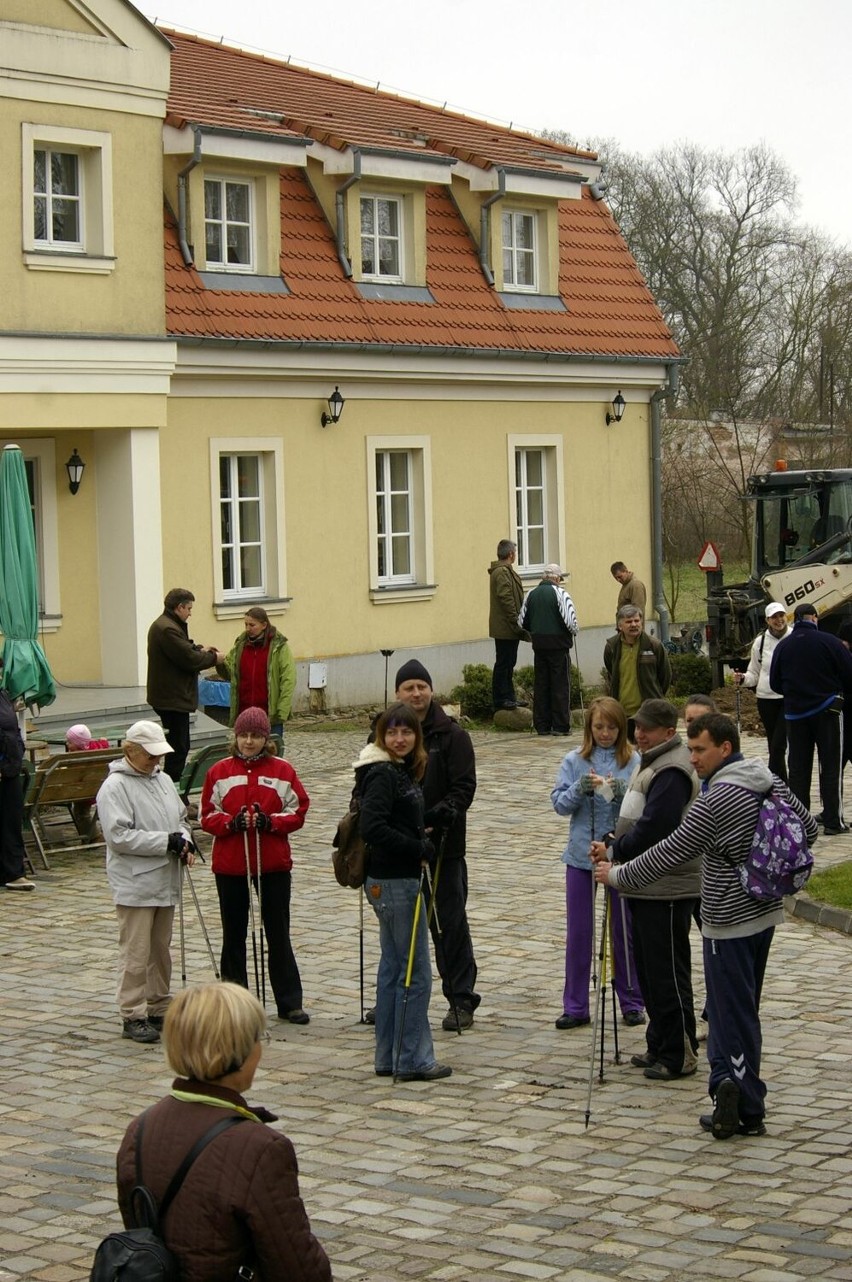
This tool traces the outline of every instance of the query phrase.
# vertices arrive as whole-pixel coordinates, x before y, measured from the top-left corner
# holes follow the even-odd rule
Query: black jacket
[[[442,830],[447,830],[445,858],[463,858],[466,850],[466,812],[473,800],[476,788],[475,754],[469,734],[433,700],[422,726],[428,761],[422,784],[425,807],[425,827],[434,829],[433,840],[437,848]]]
[[[5,690],[0,690],[0,775],[5,778],[16,777],[21,773],[24,751],[24,747],[14,706]]]
[[[420,787],[404,765],[388,761],[378,761],[356,768],[356,790],[360,797],[360,833],[367,846],[366,869],[368,876],[380,879],[420,878],[422,860],[429,852],[423,825],[423,800]]]
[[[813,714],[825,707],[839,695],[844,695],[848,701],[852,700],[852,655],[836,637],[804,619],[794,623],[792,634],[777,643],[773,653],[770,671],[770,684],[773,690],[783,695],[785,717],[801,717]]]

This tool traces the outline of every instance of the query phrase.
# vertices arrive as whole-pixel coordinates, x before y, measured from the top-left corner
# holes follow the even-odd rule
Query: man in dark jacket
[[[700,888],[700,860],[696,858],[673,868],[669,873],[638,890],[620,890],[622,897],[628,899],[633,929],[633,947],[640,987],[649,1019],[646,1035],[647,1053],[631,1057],[632,1066],[642,1068],[649,1079],[665,1081],[697,1072],[697,1046],[691,971],[690,927]],[[636,742],[642,756],[623,801],[613,837],[592,845],[593,859],[609,859],[616,865],[629,862],[674,831],[698,790],[698,781],[690,762],[688,749],[677,734],[678,711],[669,701],[654,699],[644,701],[636,714]]]
[[[513,682],[513,673],[517,658],[519,642],[527,635],[517,622],[523,601],[523,584],[514,567],[516,556],[516,544],[505,538],[497,544],[497,560],[493,561],[488,571],[490,578],[489,636],[495,640],[495,660],[492,677],[492,700],[495,711],[504,708],[518,707]]]
[[[473,1014],[482,999],[475,991],[477,970],[466,912],[468,877],[466,861],[466,811],[472,803],[476,787],[475,755],[470,736],[434,701],[431,675],[416,658],[403,665],[396,674],[396,698],[410,707],[420,719],[428,761],[422,783],[425,806],[424,822],[437,851],[444,840],[444,852],[436,897],[436,914],[431,923],[436,963],[450,1008],[441,1024],[446,1031],[457,1031],[456,1013],[461,1030],[473,1024]],[[435,862],[430,870],[434,879]]]
[[[672,674],[669,658],[661,643],[644,632],[642,612],[634,605],[626,604],[619,609],[617,617],[617,634],[606,641],[604,652],[604,666],[607,673],[610,695],[620,703],[631,720],[644,699],[662,699],[671,684]]]
[[[226,655],[216,649],[206,649],[194,643],[188,636],[188,622],[196,598],[188,589],[174,588],[165,595],[163,614],[152,623],[148,633],[147,700],[162,723],[172,750],[163,769],[175,783],[179,783],[190,746],[190,714],[196,710],[198,701],[198,673],[225,661]]]
[[[812,604],[804,602],[795,607],[793,633],[778,643],[772,656],[769,681],[771,688],[783,696],[789,753],[789,779],[791,791],[809,809],[814,747],[819,759],[819,788],[823,807],[822,818],[826,835],[837,835],[848,830],[843,818],[842,773],[844,756],[843,729],[844,701],[852,701],[852,655],[836,637],[819,629],[817,610]]]
[[[571,730],[569,652],[579,628],[572,598],[559,586],[564,576],[560,565],[550,564],[545,567],[541,582],[526,595],[518,620],[519,625],[530,633],[534,655],[533,725],[539,735],[569,735]]]

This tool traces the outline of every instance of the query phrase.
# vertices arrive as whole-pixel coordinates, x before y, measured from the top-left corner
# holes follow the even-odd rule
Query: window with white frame
[[[546,564],[561,562],[563,545],[562,528],[563,495],[562,458],[562,437],[532,438],[516,436],[509,438],[509,464],[512,472],[514,507],[512,515],[518,549],[517,564],[520,571],[539,572]]]
[[[361,196],[360,203],[361,244],[361,272],[363,278],[395,282],[403,281],[403,205],[401,200],[385,196]]]
[[[221,606],[261,599],[282,600],[285,595],[285,570],[283,492],[283,442],[262,438],[240,440],[215,439],[210,442],[211,482],[213,487],[214,589],[216,602]]]
[[[430,442],[428,437],[372,437],[367,439],[369,493],[370,582],[374,603],[384,599],[415,599],[431,595],[434,591],[433,563]]]
[[[114,265],[111,142],[110,134],[87,130],[32,125],[24,122],[22,130],[23,179],[22,184],[24,261],[28,267],[47,270],[110,272]]]
[[[252,183],[210,176],[204,183],[206,265],[224,270],[252,272],[254,266],[253,197]]]
[[[521,211],[505,211],[502,215],[503,283],[504,290],[534,292],[538,290],[537,253],[537,230],[535,214]]]

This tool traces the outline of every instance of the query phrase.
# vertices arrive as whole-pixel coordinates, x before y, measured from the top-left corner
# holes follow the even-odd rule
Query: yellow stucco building
[[[59,681],[143,685],[146,629],[173,585],[195,591],[194,639],[228,649],[248,604],[263,604],[299,659],[298,701],[305,701],[310,661],[324,664],[329,705],[376,699],[383,688],[382,648],[423,657],[444,692],[460,678],[462,663],[490,659],[487,568],[502,537],[519,542],[518,568],[531,587],[548,561],[564,565],[581,624],[580,662],[593,678],[615,606],[609,562],[623,558],[645,579],[651,570],[651,399],[664,390],[679,353],[595,185],[599,170],[592,155],[306,70],[153,27],[126,0],[6,0],[0,25],[8,70],[0,75],[0,146],[7,163],[0,215],[3,315],[0,324],[0,443],[18,442],[28,462],[40,559],[44,648]],[[78,493],[70,495],[64,465],[75,448],[87,466]],[[627,403],[621,423],[605,421],[617,391]],[[337,388],[345,403],[337,423],[327,402]]]

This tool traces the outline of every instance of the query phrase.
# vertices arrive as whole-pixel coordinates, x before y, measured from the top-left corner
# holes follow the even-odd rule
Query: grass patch
[[[852,862],[846,862],[811,876],[806,885],[806,891],[811,898],[834,907],[852,910]]]
[[[668,563],[663,568],[663,586],[672,616],[672,621],[682,623],[703,623],[707,618],[706,595],[706,575],[694,561],[674,566],[676,600],[672,602],[672,576]],[[748,563],[731,562],[724,567],[726,583],[744,582],[749,572]]]

